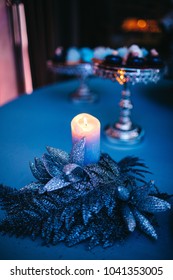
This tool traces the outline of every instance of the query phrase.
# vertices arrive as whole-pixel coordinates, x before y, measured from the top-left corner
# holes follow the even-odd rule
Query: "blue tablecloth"
[[[32,95],[26,95],[0,108],[0,183],[14,187],[20,188],[34,180],[29,167],[29,161],[32,161],[35,156],[40,157],[45,151],[47,145],[60,148],[68,152],[72,149],[70,123],[73,117],[78,114],[84,112],[91,114],[99,119],[103,129],[106,124],[112,123],[117,119],[119,112],[118,103],[120,99],[121,86],[108,80],[103,80],[99,78],[90,78],[89,84],[93,91],[97,92],[99,99],[97,103],[89,104],[74,104],[70,102],[69,95],[78,85],[78,80],[72,80],[63,82],[42,88],[34,91]],[[157,84],[151,83],[147,85],[139,84],[131,87],[134,108],[132,114],[132,119],[139,124],[145,129],[145,137],[142,143],[133,147],[123,148],[118,148],[107,143],[102,134],[101,143],[101,149],[117,161],[128,155],[134,155],[143,159],[153,173],[148,179],[154,179],[161,192],[173,193],[173,81],[161,80]],[[71,248],[66,247],[63,243],[56,246],[43,247],[40,240],[33,241],[28,238],[23,239],[6,236],[0,236],[0,255],[1,259],[100,259],[140,259],[173,259],[173,210],[157,215],[158,225],[157,232],[159,237],[157,241],[153,241],[138,232],[131,234],[128,239],[122,243],[118,243],[110,248],[104,249],[99,246],[89,251],[86,247],[85,243],[80,244]],[[1,210],[1,219],[4,214]]]

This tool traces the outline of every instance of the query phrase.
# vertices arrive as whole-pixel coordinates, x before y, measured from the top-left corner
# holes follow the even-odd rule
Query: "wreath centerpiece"
[[[33,239],[40,238],[44,240],[43,244],[51,244],[55,245],[62,241],[68,246],[72,246],[83,241],[87,241],[89,249],[99,244],[104,247],[112,246],[117,240],[121,240],[125,238],[131,233],[138,229],[148,236],[153,239],[157,239],[157,234],[154,225],[154,213],[161,212],[170,209],[171,205],[167,201],[169,195],[160,193],[153,181],[146,182],[145,173],[150,173],[147,167],[139,158],[130,156],[126,157],[118,162],[112,159],[108,154],[102,153],[98,162],[93,164],[84,165],[84,152],[86,143],[85,138],[83,138],[74,144],[69,154],[62,150],[51,147],[47,147],[47,153],[43,154],[42,158],[35,158],[34,162],[30,163],[30,167],[33,175],[37,180],[18,190],[4,185],[0,185],[0,204],[2,209],[6,212],[6,216],[0,223],[0,231],[5,234],[10,234],[19,237],[29,236]]]

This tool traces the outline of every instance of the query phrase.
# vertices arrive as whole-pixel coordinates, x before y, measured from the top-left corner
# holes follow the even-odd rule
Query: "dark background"
[[[172,36],[170,31],[166,30],[165,26],[161,25],[161,19],[172,10],[173,5],[171,0],[125,0],[121,1],[109,0],[89,0],[85,1],[79,0],[23,0],[26,18],[29,46],[29,51],[31,66],[33,84],[34,88],[39,87],[52,82],[53,80],[52,74],[47,70],[46,61],[53,56],[56,47],[61,46],[67,47],[72,46],[88,46],[92,48],[98,46],[108,46],[114,48],[135,43],[148,48],[153,47],[157,48],[164,58],[168,59],[171,53],[170,46],[172,42]],[[161,33],[135,32],[124,32],[121,27],[123,20],[129,17],[133,17],[147,19],[153,19],[157,21],[162,31]]]

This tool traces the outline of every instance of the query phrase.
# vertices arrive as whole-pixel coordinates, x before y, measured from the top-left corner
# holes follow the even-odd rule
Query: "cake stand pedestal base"
[[[106,139],[111,143],[117,145],[123,145],[121,146],[131,145],[135,144],[140,143],[144,136],[144,131],[141,127],[133,125],[130,129],[126,130],[123,130],[116,127],[117,123],[113,126],[109,125],[105,127],[104,132]]]
[[[81,84],[77,90],[69,95],[69,98],[71,102],[78,103],[92,103],[97,101],[98,97],[95,93],[91,91],[89,87],[88,88],[87,84]]]

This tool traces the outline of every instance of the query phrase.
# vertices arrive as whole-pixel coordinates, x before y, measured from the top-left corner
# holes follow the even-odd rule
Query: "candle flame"
[[[84,117],[84,125],[87,126],[88,122],[87,123],[87,119],[88,118]]]

